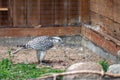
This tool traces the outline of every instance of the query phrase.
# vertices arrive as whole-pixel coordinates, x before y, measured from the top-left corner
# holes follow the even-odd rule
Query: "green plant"
[[[105,60],[101,60],[103,61],[99,61],[99,63],[102,67],[105,72],[106,72],[109,66],[109,63]]]
[[[12,53],[11,49],[9,48],[7,51],[8,54],[10,59],[12,60],[14,56]]]
[[[30,78],[35,78],[40,77],[47,73],[59,73],[65,71],[63,70],[59,70],[46,67],[42,68],[38,68],[37,69],[36,64],[26,64],[22,63],[18,64],[13,64],[11,60],[7,59],[2,59],[4,60],[0,61],[0,80],[24,80]]]

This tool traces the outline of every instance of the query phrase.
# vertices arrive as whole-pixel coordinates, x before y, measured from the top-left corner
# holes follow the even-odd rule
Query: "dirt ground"
[[[90,50],[84,47],[78,46],[54,46],[54,47],[47,51],[47,56],[46,54],[44,61],[45,59],[46,64],[47,64],[55,68],[60,69],[64,69],[71,65],[75,63],[89,61],[96,62],[98,62],[105,59],[99,56],[95,53],[94,53]],[[35,50],[28,49],[26,50],[21,51],[17,54],[14,54],[12,58],[12,59],[15,64],[18,63],[24,62],[25,63],[37,63],[36,52]],[[2,60],[4,58],[9,58],[8,52],[9,50],[14,51],[19,48],[15,47],[6,47],[0,46],[0,60]],[[111,63],[110,60],[109,62]]]

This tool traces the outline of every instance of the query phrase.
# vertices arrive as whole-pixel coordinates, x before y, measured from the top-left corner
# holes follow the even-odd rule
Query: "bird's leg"
[[[43,60],[46,54],[46,52],[44,51],[37,51],[37,55],[38,61],[41,65],[42,64],[42,60]]]
[[[37,57],[38,63],[42,63],[40,61],[40,51],[37,51]]]
[[[46,52],[47,51],[41,51],[40,58],[40,60],[41,64],[44,58],[45,58]]]

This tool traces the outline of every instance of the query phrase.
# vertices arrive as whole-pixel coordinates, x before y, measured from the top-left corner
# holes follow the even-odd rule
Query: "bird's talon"
[[[51,66],[44,63],[40,63],[37,67],[38,68],[48,67],[52,67]]]

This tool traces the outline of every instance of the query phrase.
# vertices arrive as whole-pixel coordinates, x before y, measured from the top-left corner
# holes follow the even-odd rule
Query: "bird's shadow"
[[[45,60],[44,60],[41,62],[48,64],[56,63],[60,63],[65,62],[61,60],[57,61]]]
[[[60,64],[64,63],[64,61],[60,60],[59,61],[47,60],[43,60],[42,63],[45,64],[49,65]],[[36,64],[40,64],[38,61]]]

